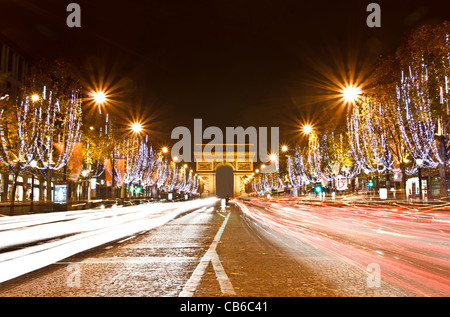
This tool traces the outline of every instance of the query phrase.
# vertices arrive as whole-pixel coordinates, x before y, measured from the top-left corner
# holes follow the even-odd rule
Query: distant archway
[[[226,165],[222,165],[217,168],[216,173],[216,195],[220,198],[225,198],[226,196],[233,197],[234,193],[234,185],[233,168],[230,166]]]

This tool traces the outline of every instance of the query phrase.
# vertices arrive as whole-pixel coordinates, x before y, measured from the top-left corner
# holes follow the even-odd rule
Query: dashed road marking
[[[236,295],[235,291],[221,263],[218,255],[216,249],[226,225],[230,216],[230,212],[225,218],[222,224],[209,248],[205,254],[202,258],[191,276],[180,293],[178,297],[190,297],[194,296],[196,290],[200,284],[202,278],[206,271],[209,262],[211,262],[213,266],[218,281],[220,285],[221,290],[224,295]]]

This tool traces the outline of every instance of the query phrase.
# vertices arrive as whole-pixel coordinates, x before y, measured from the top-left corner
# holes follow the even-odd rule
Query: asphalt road
[[[275,215],[261,206],[252,206],[252,214],[243,211],[234,204],[225,212],[218,212],[220,205],[216,204],[184,212],[171,221],[150,230],[142,230],[135,234],[68,257],[48,266],[5,282],[0,287],[0,296],[51,296],[63,297],[67,296],[120,297],[135,296],[158,297],[219,297],[224,296],[257,297],[368,296],[422,296],[383,278],[383,264],[380,272],[366,262],[361,266],[312,242],[291,234],[294,227],[298,229],[300,224],[281,222],[282,227],[274,227],[269,218],[256,219],[253,214],[257,211],[264,215]],[[275,219],[292,219],[278,214]],[[303,228],[304,233],[310,229]]]

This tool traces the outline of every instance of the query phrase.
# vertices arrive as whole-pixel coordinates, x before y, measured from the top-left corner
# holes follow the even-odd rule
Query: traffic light
[[[371,180],[367,183],[367,187],[370,188],[374,187],[374,182]]]
[[[320,185],[316,185],[314,188],[315,193],[316,193],[318,194],[323,192],[323,187]]]
[[[131,185],[129,189],[130,193],[132,193],[139,194],[142,190],[142,186],[140,185]]]

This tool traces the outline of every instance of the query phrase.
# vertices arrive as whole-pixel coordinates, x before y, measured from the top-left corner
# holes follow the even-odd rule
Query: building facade
[[[28,73],[28,69],[29,65],[28,60],[24,55],[20,53],[5,41],[4,39],[0,38],[0,93],[7,94],[13,96],[17,94],[20,88],[23,81]]]

